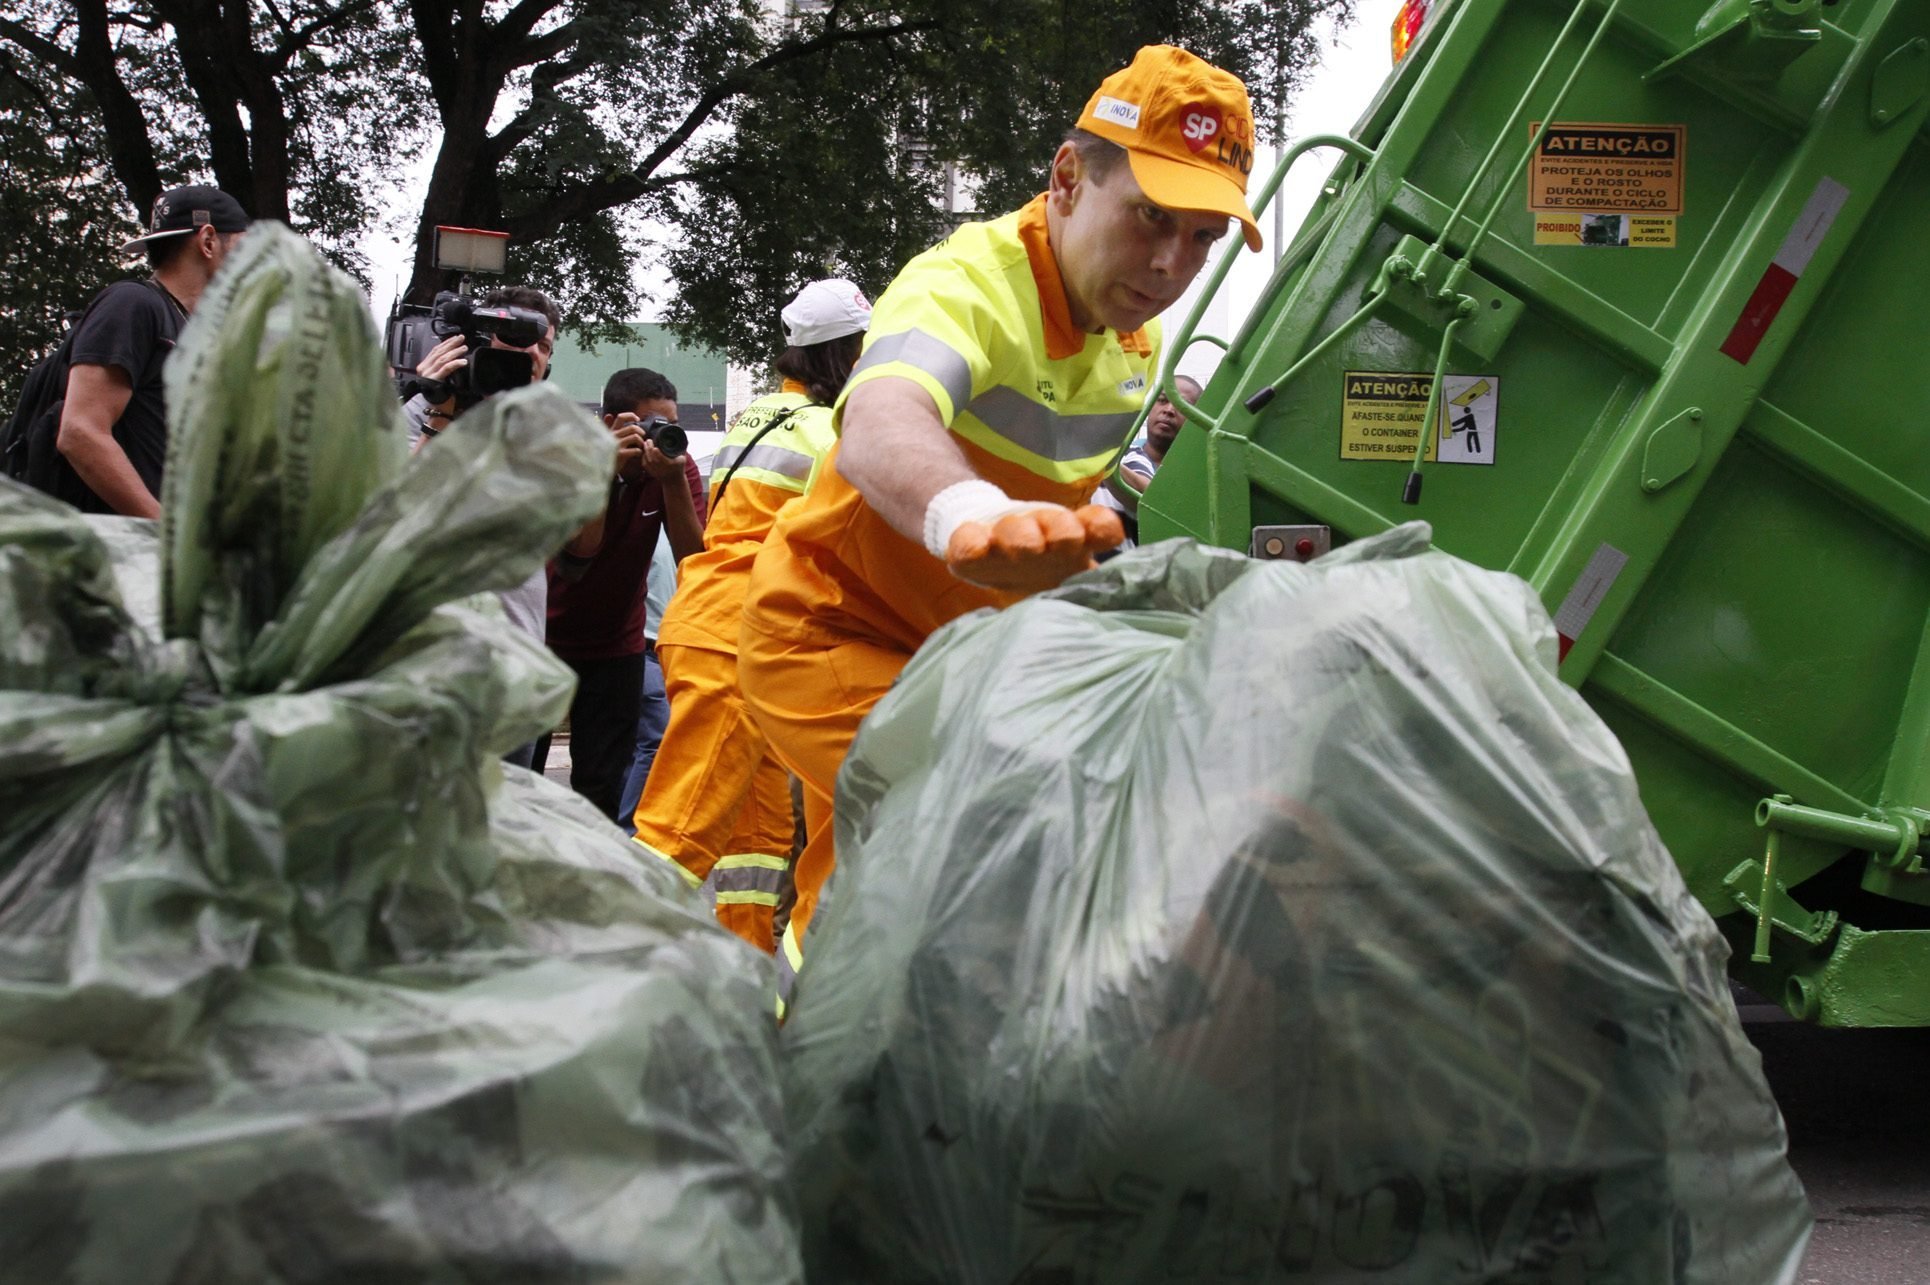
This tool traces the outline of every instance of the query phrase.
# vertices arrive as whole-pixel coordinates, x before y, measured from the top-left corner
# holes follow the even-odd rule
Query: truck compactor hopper
[[[1333,147],[1341,158],[1244,327],[1230,342],[1196,333],[1204,303],[1170,342],[1224,344],[1226,356],[1141,505],[1145,539],[1184,534],[1268,556],[1298,556],[1421,517],[1447,552],[1521,575],[1540,592],[1562,635],[1561,675],[1584,693],[1628,748],[1646,805],[1694,891],[1731,938],[1736,976],[1807,1020],[1843,1025],[1930,1025],[1930,633],[1930,139],[1930,0],[1607,0],[1461,0],[1440,5],[1352,136],[1305,139],[1282,160]]]

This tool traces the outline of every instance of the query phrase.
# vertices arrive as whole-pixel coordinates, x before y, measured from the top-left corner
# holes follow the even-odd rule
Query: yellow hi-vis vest
[[[1156,332],[1085,334],[1073,329],[1056,263],[1046,245],[1044,196],[1018,212],[987,223],[966,224],[944,242],[910,261],[875,305],[862,357],[838,402],[839,409],[862,384],[885,377],[907,378],[928,392],[976,472],[1017,499],[1085,504],[1110,469],[1144,398],[1155,363]],[[745,611],[748,624],[770,636],[828,643],[854,636],[911,650],[947,621],[979,607],[1007,605],[1019,596],[962,582],[919,544],[895,532],[837,472],[835,447],[808,495],[782,513],[759,559]]]
[[[679,584],[657,632],[659,645],[703,647],[734,654],[752,565],[780,510],[802,495],[835,439],[831,408],[813,404],[798,383],[787,380],[783,391],[753,401],[732,424],[712,462],[709,475],[709,501],[704,550],[683,559],[678,568]]]

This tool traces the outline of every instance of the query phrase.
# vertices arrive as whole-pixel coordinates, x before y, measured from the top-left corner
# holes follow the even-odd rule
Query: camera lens
[[[676,424],[668,420],[660,419],[653,423],[651,437],[658,450],[668,457],[674,458],[682,456],[686,452],[688,445],[688,435]]]

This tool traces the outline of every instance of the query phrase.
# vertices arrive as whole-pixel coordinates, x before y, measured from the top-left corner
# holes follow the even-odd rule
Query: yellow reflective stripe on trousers
[[[756,853],[721,856],[712,869],[709,879],[718,905],[749,904],[775,907],[779,904],[790,862],[788,858]]]
[[[796,924],[790,922],[781,938],[776,956],[777,972],[777,1015],[780,1021],[786,1016],[795,987],[798,972],[803,962],[803,954]]]
[[[633,834],[632,841],[655,857],[666,862],[681,875],[690,887],[695,888],[702,885],[703,879],[686,868],[674,858],[658,850]]]

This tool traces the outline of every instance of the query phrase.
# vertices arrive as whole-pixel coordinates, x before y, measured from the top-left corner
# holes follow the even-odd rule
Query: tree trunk
[[[145,224],[163,185],[142,109],[119,75],[111,42],[105,0],[74,0],[77,29],[75,57],[79,76],[99,106],[108,141],[109,165]]]

